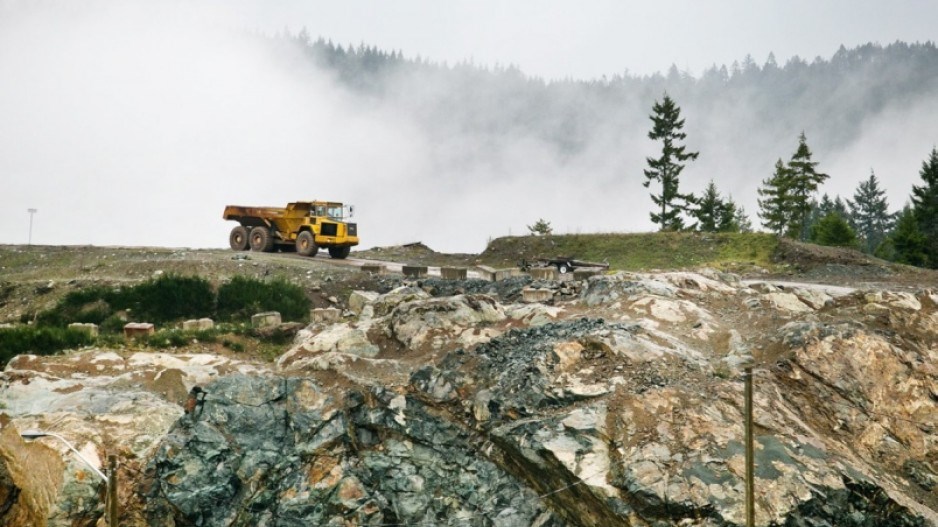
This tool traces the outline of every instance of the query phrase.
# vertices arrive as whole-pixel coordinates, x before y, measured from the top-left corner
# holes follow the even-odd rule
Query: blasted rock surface
[[[938,306],[934,292],[862,291],[832,294],[801,285],[745,284],[728,274],[698,272],[594,276],[574,287],[567,283],[538,283],[566,299],[550,306],[513,303],[514,290],[495,295],[472,282],[399,286],[380,294],[356,294],[354,319],[307,326],[274,365],[248,365],[210,357],[146,356],[99,352],[63,357],[15,359],[3,374],[5,414],[0,442],[0,518],[4,525],[93,525],[101,516],[100,494],[74,460],[51,444],[24,443],[12,428],[49,427],[77,436],[83,449],[101,458],[119,444],[133,445],[117,451],[128,469],[122,493],[122,525],[170,526],[407,525],[529,527],[592,526],[738,526],[744,524],[743,386],[738,368],[749,352],[756,356],[755,410],[757,526],[938,526]],[[197,381],[209,391],[202,408],[183,416],[177,398]],[[33,458],[45,468],[30,474]]]

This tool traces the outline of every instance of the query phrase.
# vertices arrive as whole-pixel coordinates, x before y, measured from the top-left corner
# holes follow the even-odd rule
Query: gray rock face
[[[417,398],[377,388],[366,392],[350,391],[341,402],[326,394],[309,379],[290,378],[228,377],[213,384],[202,414],[190,421],[183,420],[172,430],[149,466],[142,489],[147,493],[148,525],[392,525],[563,525],[536,494],[486,456],[485,445],[474,432],[438,415],[438,409],[426,405]]]
[[[744,525],[743,387],[736,368],[755,360],[756,524],[762,527],[915,527],[938,524],[938,348],[938,305],[929,293],[916,296],[872,292],[828,298],[805,291],[790,296],[800,304],[771,301],[772,291],[758,292],[714,272],[595,276],[560,295],[556,306],[531,306],[465,290],[468,281],[451,281],[459,294],[441,296],[435,285],[395,287],[380,295],[361,295],[360,311],[333,325],[310,324],[274,366],[263,367],[205,355],[133,354],[100,351],[57,357],[20,356],[2,374],[0,429],[0,525],[91,525],[101,517],[101,497],[68,453],[21,440],[14,428],[51,428],[80,441],[79,447],[99,461],[118,444],[124,467],[122,526],[498,526],[502,527],[619,526],[727,527]],[[203,407],[184,415],[180,400],[195,383],[207,389]],[[867,314],[873,303],[885,311]]]

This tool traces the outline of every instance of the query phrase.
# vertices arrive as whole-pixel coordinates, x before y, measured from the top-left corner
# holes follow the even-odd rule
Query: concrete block
[[[500,269],[495,271],[494,281],[499,281],[518,276],[520,276],[524,273],[518,269],[512,268],[505,269]]]
[[[553,281],[557,280],[558,272],[555,267],[545,267],[541,268],[531,268],[529,272],[533,279],[538,280],[548,280]]]
[[[202,331],[212,329],[214,328],[214,321],[209,318],[204,318],[200,319],[195,319],[184,321],[182,327],[183,331]]]
[[[480,279],[488,281],[495,281],[496,270],[494,268],[487,266],[478,266],[474,268],[476,272],[479,275]]]
[[[441,267],[441,278],[449,280],[463,280],[467,278],[467,268],[461,267]]]
[[[252,327],[256,328],[271,327],[279,326],[282,323],[281,314],[275,311],[267,312],[255,314],[251,318]]]
[[[575,269],[573,273],[573,280],[585,280],[592,276],[596,276],[602,274],[602,270],[592,269],[582,269]]]
[[[99,334],[99,329],[98,325],[91,323],[70,323],[67,328],[74,330],[83,331],[87,333],[92,337],[97,337]]]
[[[428,270],[427,266],[419,266],[403,265],[402,270],[403,274],[407,277],[418,278],[427,276]]]
[[[134,338],[152,335],[155,333],[155,326],[151,323],[136,323],[133,322],[125,324],[123,328],[125,338]]]
[[[525,288],[522,291],[522,301],[529,303],[542,303],[551,301],[553,297],[553,291],[549,289]]]
[[[341,316],[341,310],[336,308],[315,308],[310,311],[310,318],[312,322],[328,323],[340,321]]]
[[[361,264],[360,271],[375,274],[385,274],[386,270],[386,266],[383,264]]]

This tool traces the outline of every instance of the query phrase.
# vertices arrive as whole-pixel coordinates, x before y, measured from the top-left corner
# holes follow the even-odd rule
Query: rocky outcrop
[[[48,518],[51,525],[90,525],[101,516],[100,490],[80,464],[51,442],[25,443],[14,430],[43,427],[67,433],[97,462],[116,450],[124,466],[124,525],[287,525],[662,526],[735,526],[744,524],[743,384],[737,367],[749,349],[757,363],[755,385],[757,526],[938,526],[938,306],[933,292],[863,292],[833,295],[807,286],[745,285],[732,276],[704,270],[699,273],[625,274],[592,277],[578,286],[579,297],[547,306],[472,291],[474,281],[391,288],[381,295],[354,293],[353,315],[340,323],[308,325],[274,365],[266,367],[202,355],[132,354],[98,351],[53,358],[20,357],[3,374],[4,429],[0,437],[0,517],[11,526]],[[195,383],[208,390],[202,407],[183,415],[180,400]],[[24,469],[34,461],[46,468],[34,473]]]

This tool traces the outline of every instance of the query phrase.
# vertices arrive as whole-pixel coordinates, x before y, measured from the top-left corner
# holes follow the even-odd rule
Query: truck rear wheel
[[[248,231],[244,226],[239,225],[233,228],[229,237],[229,243],[232,250],[239,251],[243,251],[247,250],[249,246]]]
[[[250,233],[250,246],[252,251],[259,252],[271,252],[274,245],[274,239],[269,229],[259,226],[252,229]]]
[[[566,274],[571,271],[571,268],[569,267],[567,263],[558,263],[557,265],[557,269],[559,274]]]
[[[343,247],[329,247],[328,250],[331,258],[336,259],[344,259],[348,257],[351,249],[348,245]]]
[[[297,236],[296,243],[296,250],[298,254],[311,257],[316,255],[319,248],[315,241],[312,233],[308,231],[303,231]]]

